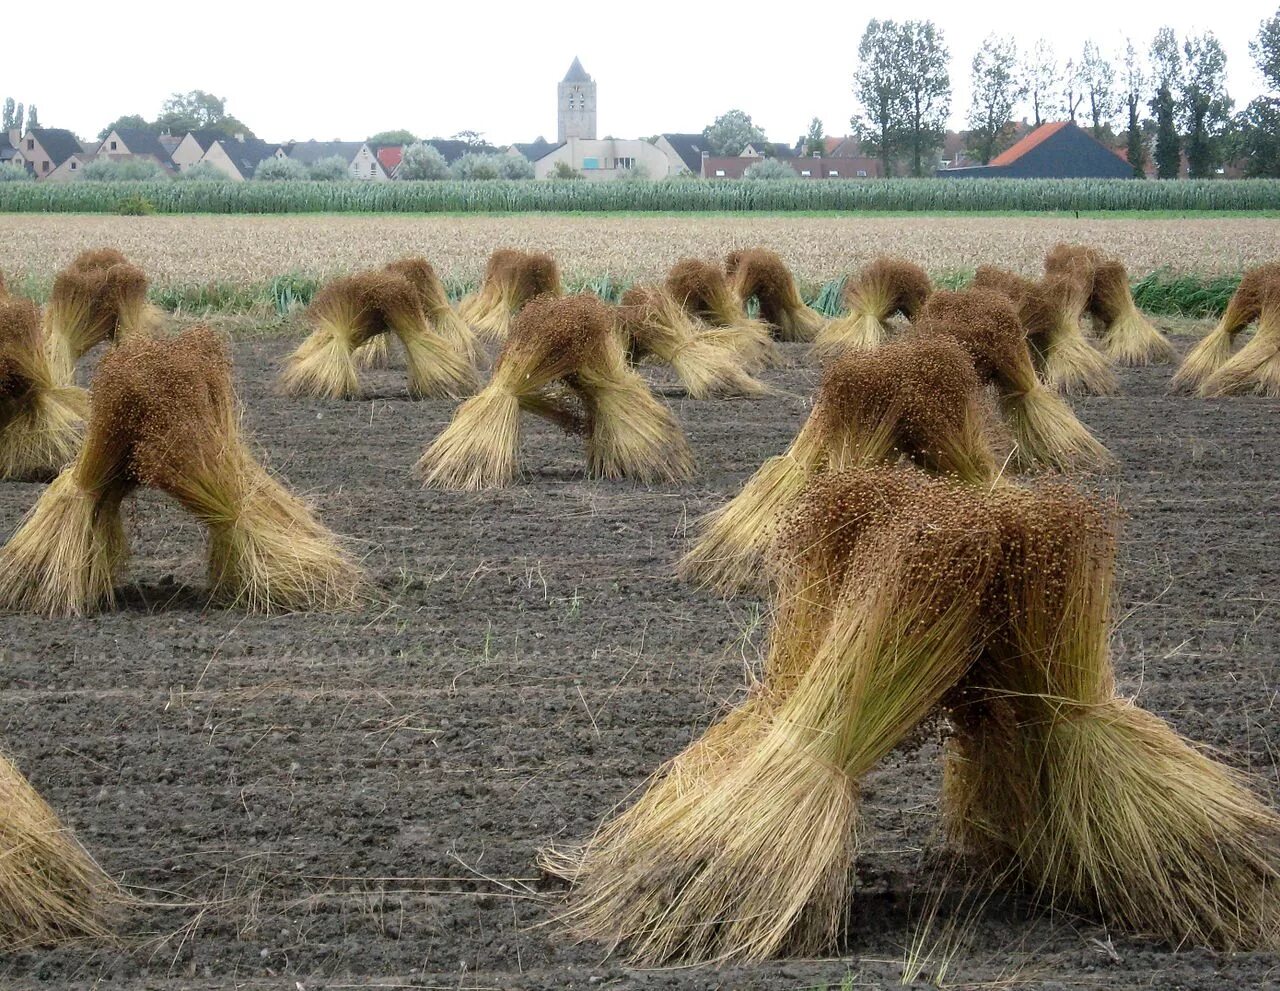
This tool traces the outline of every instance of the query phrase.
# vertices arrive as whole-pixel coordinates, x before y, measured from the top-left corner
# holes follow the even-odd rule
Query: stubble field
[[[360,613],[262,618],[208,608],[202,597],[201,534],[162,498],[143,495],[127,517],[134,553],[122,611],[79,621],[0,616],[0,741],[101,863],[145,900],[122,921],[120,946],[23,951],[0,960],[0,987],[197,989],[482,988],[793,988],[897,985],[911,959],[944,985],[1224,988],[1267,985],[1280,971],[1280,957],[1173,949],[1076,918],[1047,918],[1019,897],[998,897],[939,865],[939,741],[932,732],[887,759],[866,783],[867,844],[841,957],[742,968],[633,971],[599,945],[571,943],[554,925],[564,888],[538,876],[534,858],[541,845],[583,837],[743,691],[745,671],[758,664],[767,617],[759,599],[720,600],[672,577],[690,520],[728,498],[764,458],[782,450],[803,420],[818,372],[801,346],[787,346],[791,367],[767,375],[777,394],[755,401],[689,401],[668,394],[700,463],[691,484],[650,487],[583,480],[578,443],[535,424],[525,440],[526,479],[510,490],[471,494],[421,490],[409,468],[452,413],[449,403],[407,400],[397,370],[373,373],[363,402],[282,399],[272,385],[294,339],[259,339],[235,345],[236,376],[261,457],[313,501],[326,524],[347,537],[374,579],[374,597]],[[1280,636],[1273,616],[1280,586],[1277,401],[1168,398],[1170,368],[1126,370],[1118,397],[1077,400],[1078,413],[1118,457],[1116,470],[1084,484],[1118,497],[1126,512],[1115,650],[1122,690],[1252,774],[1275,799]],[[39,493],[38,485],[0,485],[0,533],[8,534]],[[926,922],[941,898],[940,925]]]
[[[552,252],[566,277],[656,278],[683,256],[722,257],[729,249],[764,244],[779,252],[801,282],[826,282],[886,252],[908,258],[936,274],[972,269],[985,261],[1033,274],[1049,247],[1062,240],[1099,244],[1123,260],[1135,278],[1159,269],[1208,275],[1232,272],[1272,258],[1280,235],[1280,220],[1200,217],[1173,219],[1092,219],[980,216],[588,215],[436,216],[160,216],[127,218],[99,215],[0,215],[0,269],[8,276],[45,284],[81,250],[107,243],[117,245],[161,287],[215,282],[257,284],[287,272],[321,276],[378,265],[405,254],[425,255],[446,279],[467,283],[478,281],[489,253],[500,246]]]

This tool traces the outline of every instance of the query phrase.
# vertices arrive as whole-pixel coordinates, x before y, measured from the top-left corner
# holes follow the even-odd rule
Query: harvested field
[[[508,490],[472,494],[423,490],[409,472],[424,444],[449,421],[452,403],[405,399],[402,370],[368,372],[376,398],[353,402],[282,399],[274,378],[296,341],[261,337],[236,344],[236,376],[262,460],[314,501],[325,524],[350,538],[376,583],[376,600],[359,614],[263,617],[205,607],[200,533],[171,502],[145,493],[127,517],[134,553],[124,611],[81,621],[0,616],[0,741],[107,870],[151,901],[128,918],[122,945],[11,953],[0,967],[0,987],[293,988],[803,988],[898,984],[909,961],[950,985],[1228,988],[1266,985],[1280,969],[1277,955],[1178,951],[1074,918],[1045,918],[1017,897],[958,897],[966,879],[938,862],[940,749],[935,733],[894,754],[866,782],[868,844],[842,957],[730,969],[630,970],[595,945],[571,945],[549,925],[564,895],[533,868],[540,845],[582,837],[739,694],[762,646],[761,602],[750,598],[724,602],[673,579],[688,521],[729,497],[764,458],[783,450],[802,421],[817,375],[801,346],[783,346],[795,365],[762,376],[782,393],[753,401],[672,401],[700,465],[693,483],[650,487],[583,481],[580,443],[535,423],[525,443],[528,480]],[[1172,366],[1120,370],[1120,394],[1072,403],[1119,463],[1097,486],[1118,495],[1127,514],[1119,575],[1121,623],[1114,642],[1122,690],[1254,775],[1277,800],[1280,556],[1279,400],[1194,400],[1164,394]],[[492,244],[554,246],[568,266],[591,262],[624,223],[661,259],[768,238],[793,263],[827,272],[887,246],[939,266],[991,259],[1019,262],[1060,237],[1098,238],[1138,271],[1162,262],[1231,267],[1262,257],[1276,225],[1233,220],[1135,224],[1126,248],[1123,222],[837,220],[296,219],[2,217],[8,246],[58,243],[51,268],[83,245],[112,240],[161,278],[188,278],[217,266],[255,278],[317,260],[341,268],[421,249],[443,265],[478,266]],[[41,490],[38,485],[0,485],[0,534],[8,534]],[[840,260],[821,257],[824,236],[842,244]],[[455,251],[436,234],[467,230]],[[995,233],[1013,228],[1017,255]],[[946,890],[936,929],[926,918]],[[813,224],[835,225],[804,246]]]
[[[1066,219],[1033,217],[877,216],[574,216],[552,215],[474,216],[222,216],[200,215],[138,217],[0,214],[1,266],[7,275],[47,282],[83,248],[116,245],[159,286],[220,282],[257,284],[290,271],[320,276],[372,266],[412,252],[428,257],[445,279],[477,282],[491,249],[502,246],[553,253],[566,277],[656,278],[683,256],[721,257],[730,249],[764,244],[779,253],[801,282],[821,282],[856,268],[886,251],[922,264],[933,274],[972,269],[986,262],[1035,274],[1047,249],[1062,240],[1099,244],[1121,259],[1135,278],[1159,269],[1207,275],[1234,272],[1272,258],[1280,232],[1280,219]]]

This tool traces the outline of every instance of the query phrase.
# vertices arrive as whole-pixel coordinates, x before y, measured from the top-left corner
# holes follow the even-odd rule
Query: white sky
[[[259,0],[109,4],[71,0],[60,4],[20,3],[5,11],[6,55],[0,65],[0,95],[37,105],[42,125],[70,127],[85,138],[122,113],[155,117],[166,94],[200,87],[227,99],[227,108],[266,139],[362,139],[379,130],[403,127],[423,136],[448,136],[467,127],[498,143],[556,137],[556,86],[576,54],[599,84],[598,134],[638,138],[662,131],[699,131],[718,114],[735,106],[749,112],[773,140],[792,142],[819,115],[829,134],[845,134],[854,105],[850,85],[858,41],[869,17],[931,18],[941,27],[952,53],[953,126],[962,126],[968,103],[968,61],[993,26],[1028,48],[1041,36],[1051,39],[1063,61],[1092,37],[1118,57],[1128,33],[1144,53],[1157,27],[1168,23],[1181,35],[1213,29],[1228,54],[1229,89],[1240,108],[1262,88],[1246,47],[1262,20],[1276,11],[1276,0],[1153,3],[1086,0],[984,4],[937,0],[903,0],[882,9],[845,3],[615,1],[589,4],[536,0],[518,2],[293,4]]]

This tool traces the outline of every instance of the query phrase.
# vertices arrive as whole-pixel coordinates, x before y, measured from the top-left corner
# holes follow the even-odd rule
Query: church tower
[[[579,60],[575,57],[566,75],[558,87],[558,140],[562,143],[570,138],[597,139],[596,125],[597,99],[596,83],[585,71]]]

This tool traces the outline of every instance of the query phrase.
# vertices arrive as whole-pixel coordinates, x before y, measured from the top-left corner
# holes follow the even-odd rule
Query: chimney
[[[821,159],[822,155],[821,151],[813,151],[812,154],[812,158],[817,159]]]
[[[245,139],[245,134],[242,132],[238,132],[235,134],[235,138],[239,143],[244,143]]]

